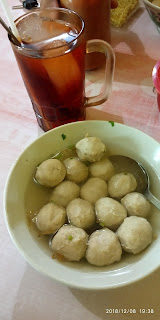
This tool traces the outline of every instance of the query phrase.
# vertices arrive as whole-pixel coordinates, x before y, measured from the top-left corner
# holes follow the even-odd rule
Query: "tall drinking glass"
[[[86,42],[84,36],[84,20],[76,13],[66,9],[54,8],[46,8],[33,10],[18,18],[15,22],[22,40],[22,47],[17,46],[10,38],[11,44],[23,79],[34,109],[39,126],[45,131],[49,130],[57,126],[76,121],[85,120],[86,107],[100,104],[106,100],[111,90],[114,70],[114,54],[111,46],[104,41],[100,40],[93,40]],[[103,92],[98,96],[87,98],[85,95],[85,55],[93,52],[100,52],[104,54],[107,62],[106,65],[105,79]]]

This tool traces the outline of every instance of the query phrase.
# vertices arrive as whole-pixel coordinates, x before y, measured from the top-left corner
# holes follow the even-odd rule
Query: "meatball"
[[[76,157],[74,158],[68,158],[64,160],[64,164],[66,168],[67,172],[67,176],[66,174],[67,179],[76,183],[80,183],[84,181],[88,176],[88,167],[82,162],[77,158]]]
[[[86,248],[87,246],[88,236],[86,232],[82,229],[74,226],[68,225],[64,225],[64,226],[59,229],[59,230],[53,238],[51,243],[51,247],[55,253],[59,254],[65,257],[67,260],[72,261],[80,261],[85,255]]]
[[[42,207],[36,217],[36,224],[38,229],[44,234],[50,234],[55,232],[65,223],[66,219],[66,210],[62,207],[60,207],[51,202]]]
[[[99,199],[108,195],[108,191],[107,184],[103,179],[97,178],[90,178],[81,188],[80,195],[82,199],[87,200],[91,203],[94,204]]]
[[[97,162],[93,163],[89,165],[89,170],[90,176],[94,177],[98,177],[106,181],[107,181],[115,174],[115,170],[113,165],[109,159],[105,158]]]
[[[118,173],[111,178],[108,183],[108,192],[111,197],[116,198],[120,198],[131,192],[135,190],[137,186],[137,183],[135,177],[130,173]]]
[[[102,157],[106,151],[106,147],[104,143],[97,137],[86,137],[78,142],[77,141],[76,148],[77,154],[81,161],[87,161],[92,162],[99,161]]]
[[[51,194],[50,200],[54,202],[58,205],[65,207],[69,204],[69,202],[76,198],[78,198],[80,193],[80,187],[73,182],[69,181],[64,181],[59,184],[59,185],[55,187]]]
[[[107,227],[113,230],[117,229],[119,226],[127,216],[127,212],[125,208],[117,201],[111,198],[107,197],[106,197],[98,200],[95,205],[95,209],[98,222],[98,223],[104,227]]]
[[[132,254],[137,254],[146,248],[152,241],[152,228],[150,224],[145,218],[134,216],[129,216],[131,217],[127,217],[118,229],[117,231],[117,235],[121,243],[122,248],[127,252],[134,253]]]
[[[149,201],[147,200],[143,194],[137,192],[133,192],[128,194],[120,200],[122,204],[126,209],[127,211],[129,216],[137,216],[145,218],[147,218],[151,210],[151,205]]]
[[[69,223],[75,226],[83,229],[87,229],[93,226],[95,222],[95,213],[94,208],[92,204],[86,200],[85,200],[78,198],[79,199],[75,199],[70,202],[66,209],[67,214]]]
[[[98,266],[102,266],[109,265],[121,259],[122,249],[119,241],[115,233],[109,229],[105,228],[105,229],[98,230],[92,233],[89,239],[86,254],[86,258],[89,263]]]
[[[53,187],[59,184],[65,177],[66,173],[66,169],[63,163],[57,159],[48,159],[41,163],[37,168],[36,172],[35,177],[38,183],[47,187]]]

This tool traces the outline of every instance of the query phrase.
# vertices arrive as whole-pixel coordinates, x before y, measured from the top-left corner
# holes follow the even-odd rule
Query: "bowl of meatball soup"
[[[146,199],[145,195],[138,191],[137,171],[123,167],[122,172],[118,172],[111,160],[113,155],[121,155],[129,157],[141,163],[149,173],[150,179],[150,189],[155,196],[160,199],[159,193],[160,187],[160,147],[159,143],[139,130],[121,124],[108,121],[102,121],[90,120],[63,125],[44,134],[27,147],[19,157],[10,172],[5,186],[4,201],[6,224],[10,235],[15,245],[26,261],[38,271],[50,278],[71,287],[94,290],[107,289],[123,286],[141,279],[153,272],[160,264],[159,248],[160,244],[160,211]]]

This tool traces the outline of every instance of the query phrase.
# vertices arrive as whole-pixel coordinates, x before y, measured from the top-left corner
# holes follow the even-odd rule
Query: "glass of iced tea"
[[[72,11],[66,9],[54,8],[46,8],[33,10],[18,18],[15,22],[22,40],[22,46],[18,46],[10,39],[13,50],[23,79],[34,109],[39,126],[45,131],[64,124],[85,119],[86,107],[100,104],[107,100],[112,85],[114,69],[114,54],[112,48],[105,41],[99,40],[93,40],[86,42],[84,36],[84,21],[79,15]],[[106,65],[105,80],[103,92],[97,96],[87,98],[85,95],[85,55],[92,52],[102,52],[106,57]]]

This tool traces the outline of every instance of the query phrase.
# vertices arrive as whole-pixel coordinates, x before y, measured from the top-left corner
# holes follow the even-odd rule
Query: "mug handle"
[[[105,78],[104,83],[104,88],[102,92],[98,95],[90,97],[86,97],[86,107],[95,106],[101,104],[107,100],[112,88],[113,79],[114,75],[115,61],[115,55],[113,50],[111,46],[106,42],[105,41],[96,39],[97,40],[88,40],[86,44],[86,53],[89,54],[87,53],[99,52],[104,54],[106,58]]]

